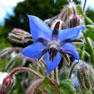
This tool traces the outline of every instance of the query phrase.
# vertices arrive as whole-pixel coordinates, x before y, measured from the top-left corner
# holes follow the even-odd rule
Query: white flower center
[[[60,47],[60,43],[55,40],[51,41],[47,44],[48,49],[49,48],[54,48],[58,49]]]

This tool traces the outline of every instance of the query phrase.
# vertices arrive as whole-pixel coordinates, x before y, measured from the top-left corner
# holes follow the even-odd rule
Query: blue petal
[[[79,83],[78,83],[77,79],[75,80],[74,78],[73,83],[76,89],[77,88],[79,87]]]
[[[30,45],[23,49],[25,50],[22,52],[23,55],[31,58],[40,58],[42,55],[43,50],[47,47],[45,45],[39,42],[36,42]]]
[[[46,73],[48,73],[52,71],[57,67],[60,62],[61,58],[61,55],[58,51],[55,57],[54,58],[53,62],[50,61],[50,56],[48,52],[45,54],[45,61],[47,65],[48,69]]]
[[[77,38],[80,32],[80,30],[86,29],[86,27],[81,25],[79,25],[79,26],[67,29],[63,30],[57,30],[59,31],[58,38],[58,39],[60,42],[66,40],[66,39],[73,40]]]
[[[79,83],[75,74],[73,72],[72,77],[73,83],[76,89],[77,88],[79,87]]]
[[[75,59],[79,60],[79,56],[78,53],[75,48],[74,44],[70,43],[66,43],[62,45],[61,48],[63,51],[65,53],[70,55]]]
[[[58,0],[54,0],[54,4],[56,4],[56,1]]]
[[[39,38],[43,38],[47,40],[50,40],[52,35],[52,31],[48,26],[48,25],[44,23],[46,22],[44,22],[39,18],[35,16],[28,15],[30,27],[30,32],[31,30],[32,37],[34,40],[35,41]]]

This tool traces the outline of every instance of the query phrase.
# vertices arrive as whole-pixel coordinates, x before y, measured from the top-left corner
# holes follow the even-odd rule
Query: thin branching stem
[[[15,73],[22,71],[27,71],[31,72],[36,76],[41,79],[45,78],[33,70],[29,68],[24,67],[20,67],[15,69],[10,73],[11,78]]]
[[[68,8],[65,10],[64,11],[61,15],[61,19],[63,22],[65,15],[65,14],[69,12],[70,8]]]
[[[58,71],[57,67],[54,71],[54,79],[57,83],[58,85],[59,83],[58,75]]]
[[[73,63],[73,64],[70,71],[69,76],[69,78],[70,80],[74,69],[77,64],[78,63]]]
[[[83,10],[83,14],[85,11],[85,9],[87,0],[85,0],[84,3]]]

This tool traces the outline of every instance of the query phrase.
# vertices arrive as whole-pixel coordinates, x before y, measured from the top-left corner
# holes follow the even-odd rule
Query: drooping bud
[[[64,9],[63,9],[60,14],[59,17],[60,21],[61,19],[60,29],[66,29],[66,22],[70,15],[70,8],[69,7]],[[66,5],[66,7],[67,7],[67,6]]]
[[[1,89],[0,94],[7,94],[12,88],[14,84],[14,80],[13,77],[9,76],[7,76],[3,81]]]
[[[72,3],[69,3],[69,6],[72,11],[72,13],[68,20],[67,21],[68,28],[70,28],[80,25],[81,21],[80,22],[80,17],[77,15],[76,6],[74,2],[70,2]]]
[[[80,25],[80,18],[76,15],[74,15],[69,18],[67,24],[68,22],[68,28],[70,28]]]
[[[21,29],[15,28],[15,30],[14,28],[10,34],[9,32],[8,38],[11,42],[21,44],[29,42],[29,41],[32,42],[32,38],[31,34]]]
[[[4,78],[8,76],[9,74],[6,72],[0,72],[0,88],[1,88]]]
[[[2,60],[10,57],[10,55],[12,52],[13,51],[12,48],[5,48],[4,50],[0,51],[0,60]]]
[[[77,70],[77,77],[78,77],[79,82],[82,92],[84,92],[84,94],[87,94],[87,93],[85,93],[85,92],[89,92],[92,89],[92,85],[94,81],[94,71],[91,65],[91,66],[83,62],[82,64],[80,64],[79,69]],[[89,94],[89,93],[88,93]],[[91,94],[91,93],[90,94]]]

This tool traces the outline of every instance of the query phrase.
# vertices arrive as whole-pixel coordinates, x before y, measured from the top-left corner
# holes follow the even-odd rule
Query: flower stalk
[[[85,9],[87,0],[85,0],[84,3],[83,10],[83,14],[85,11]]]
[[[59,83],[58,75],[58,71],[57,67],[54,71],[54,78],[57,83],[58,85]]]
[[[69,77],[67,78],[71,79],[72,75],[74,69],[77,64],[77,61],[75,64],[74,62],[71,68],[69,73]]]
[[[30,68],[20,67],[21,68],[17,68],[13,70],[10,74],[11,78],[16,72],[23,71],[27,71],[31,72],[36,76],[41,79],[45,78],[44,77],[38,74],[38,73],[31,69]]]
[[[94,50],[91,43],[90,42],[89,38],[87,37],[85,37],[85,40],[88,46],[89,52],[90,50],[91,57],[91,61],[93,64],[94,60]]]

